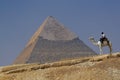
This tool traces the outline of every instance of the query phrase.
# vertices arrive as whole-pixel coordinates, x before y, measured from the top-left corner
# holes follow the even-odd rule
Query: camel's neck
[[[98,47],[98,42],[93,39],[90,39],[90,41],[94,44],[92,45],[97,45]]]

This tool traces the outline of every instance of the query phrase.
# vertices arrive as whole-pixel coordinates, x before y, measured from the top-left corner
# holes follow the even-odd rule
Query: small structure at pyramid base
[[[46,63],[58,61],[66,59],[76,58],[85,56],[89,56],[96,55],[96,53],[86,45],[85,45],[83,41],[80,40],[76,34],[72,32],[68,29],[66,28],[55,19],[54,17],[50,16],[43,22],[43,23],[40,27],[35,33],[30,40],[23,51],[22,52],[16,59],[14,62],[14,64],[31,63]]]

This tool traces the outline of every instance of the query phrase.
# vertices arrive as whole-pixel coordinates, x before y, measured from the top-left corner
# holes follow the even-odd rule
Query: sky
[[[82,41],[91,48],[98,53],[99,53],[99,51],[98,47],[94,46],[88,39],[91,35],[92,36],[97,40],[99,40],[102,31],[103,32],[104,32],[113,45],[113,52],[119,52],[120,50],[120,36],[119,38],[120,30],[120,0],[0,0],[0,66],[4,66],[12,64],[13,62],[20,53],[24,48],[27,43],[34,33],[48,16],[54,16],[59,22],[63,24],[73,32],[77,34]],[[107,47],[103,48],[104,52],[104,54],[109,53],[109,49]]]

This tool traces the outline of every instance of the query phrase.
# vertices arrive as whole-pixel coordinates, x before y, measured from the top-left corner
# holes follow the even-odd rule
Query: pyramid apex
[[[55,21],[53,20],[57,21],[55,17],[53,16],[49,16],[44,20],[51,21]]]
[[[47,19],[55,19],[55,17],[53,16],[48,16]]]

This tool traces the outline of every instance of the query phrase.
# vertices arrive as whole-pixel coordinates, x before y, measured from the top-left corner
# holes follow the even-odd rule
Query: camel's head
[[[89,40],[94,40],[94,37],[89,37]]]
[[[95,41],[94,37],[89,37],[89,39],[93,44],[98,46],[98,41]]]

